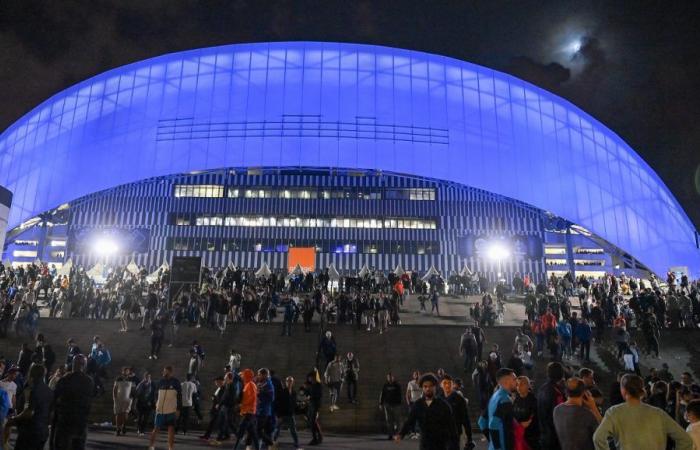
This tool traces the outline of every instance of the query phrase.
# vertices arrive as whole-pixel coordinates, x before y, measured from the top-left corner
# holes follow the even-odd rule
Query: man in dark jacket
[[[137,435],[142,435],[145,433],[147,424],[153,413],[155,405],[155,386],[152,381],[150,373],[146,372],[144,375],[144,379],[137,385],[135,392],[135,404],[137,415]]]
[[[45,372],[44,366],[40,365],[32,364],[29,370],[29,379],[25,387],[24,396],[27,401],[21,413],[9,421],[8,426],[16,425],[18,432],[15,448],[27,450],[42,450],[49,436],[49,421],[50,411],[53,399],[53,393],[44,382]]]
[[[472,374],[478,351],[477,341],[472,330],[469,326],[461,337],[459,350],[460,354],[464,359],[464,372],[470,375]]]
[[[216,388],[211,398],[210,421],[206,431],[199,439],[208,440],[217,425],[219,425],[219,413],[224,395],[225,389],[223,376],[219,376],[214,380]]]
[[[83,450],[85,446],[89,413],[93,396],[94,388],[92,379],[84,373],[87,361],[83,355],[78,354],[72,359],[72,372],[68,373],[58,381],[54,394],[55,405],[54,422],[54,450]]]
[[[257,402],[256,415],[258,430],[258,437],[269,446],[273,444],[272,435],[275,427],[273,411],[273,407],[275,399],[275,392],[274,387],[270,379],[269,372],[267,368],[260,368],[257,374]]]
[[[553,416],[553,412],[554,408],[566,400],[562,383],[564,378],[564,368],[559,362],[550,362],[547,367],[547,377],[548,381],[541,386],[537,394],[537,406],[540,441],[541,448],[551,450],[560,450],[560,446],[554,425]]]
[[[43,364],[46,370],[45,381],[52,375],[52,369],[55,362],[56,356],[51,346],[47,342],[43,334],[37,334],[37,343],[35,353],[37,360]]]
[[[391,372],[387,374],[386,381],[381,392],[379,402],[379,406],[383,411],[385,415],[385,420],[389,439],[393,439],[393,436],[399,431],[402,402],[402,387],[396,380]]]
[[[420,438],[420,450],[449,450],[456,439],[457,433],[452,411],[446,401],[436,396],[436,389],[438,381],[434,374],[429,373],[422,376],[419,383],[423,392],[423,397],[415,402],[406,421],[398,434],[393,437],[398,442],[413,429],[417,423],[421,431]]]
[[[281,389],[275,392],[276,413],[278,418],[278,423],[275,432],[274,441],[278,442],[279,435],[281,428],[286,426],[289,430],[293,440],[294,448],[300,448],[298,440],[295,417],[295,413],[297,402],[297,394],[294,388],[294,377],[288,376],[285,380],[285,386]]]
[[[462,431],[464,431],[466,435],[465,449],[472,449],[476,446],[473,441],[471,424],[468,413],[467,406],[467,401],[458,390],[455,389],[454,381],[450,375],[444,375],[441,385],[447,402],[450,405],[457,430],[456,440],[453,444],[453,448],[458,450]]]

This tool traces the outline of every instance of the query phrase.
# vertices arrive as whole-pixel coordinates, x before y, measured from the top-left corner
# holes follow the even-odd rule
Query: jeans
[[[465,352],[464,357],[464,370],[467,374],[471,375],[474,369],[475,359],[475,355],[470,354]]]
[[[229,410],[227,406],[221,405],[218,411],[217,418],[218,433],[217,440],[222,440],[226,439],[230,436],[228,416]]]
[[[260,449],[257,431],[257,427],[256,416],[252,414],[245,414],[242,418],[239,428],[236,434],[237,439],[234,446],[234,450],[238,449],[240,442],[244,435],[247,434],[247,438],[246,441],[247,445],[253,445],[256,450]]]
[[[307,419],[312,433],[313,441],[320,442],[323,438],[318,418],[319,405],[310,404],[307,411]]]
[[[349,376],[346,380],[347,392],[348,399],[351,403],[355,402],[357,395],[357,380],[354,378],[349,378]]]
[[[274,440],[277,441],[282,427],[285,426],[289,429],[293,442],[294,447],[299,447],[298,437],[297,432],[296,425],[296,421],[294,415],[288,416],[281,416],[277,425],[274,436]]]
[[[291,334],[292,322],[290,321],[285,320],[283,323],[282,337],[283,336],[291,336]]]
[[[146,432],[149,421],[149,419],[154,411],[150,407],[144,406],[139,407],[137,404],[137,431],[142,433]]]
[[[189,418],[192,407],[188,407],[182,406],[177,426],[176,427],[176,431],[181,430],[186,434],[188,430]]]
[[[158,356],[159,353],[162,346],[162,337],[160,337],[152,336],[151,341],[151,355],[154,356]]]
[[[271,446],[273,443],[272,435],[273,437],[275,430],[276,420],[275,416],[257,416],[257,424],[258,436],[260,440],[264,442],[267,446]]]
[[[401,410],[402,404],[392,405],[385,404],[384,407],[386,426],[388,435],[392,436],[397,433],[400,429],[401,423],[400,425]]]
[[[330,392],[330,401],[332,406],[336,405],[337,403],[341,387],[341,383],[339,382],[333,382],[328,385]]]
[[[581,341],[580,344],[580,357],[585,360],[588,361],[590,360],[590,341]]]

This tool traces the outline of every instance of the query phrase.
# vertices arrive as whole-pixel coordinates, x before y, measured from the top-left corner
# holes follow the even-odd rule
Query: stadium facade
[[[307,42],[284,42],[222,46],[164,55],[108,71],[54,95],[0,134],[0,183],[13,193],[4,258],[18,264],[39,258],[60,264],[69,257],[85,266],[101,260],[156,265],[175,254],[202,254],[207,265],[222,266],[230,262],[252,268],[266,261],[274,268],[285,268],[290,247],[314,248],[317,268],[334,262],[339,270],[355,270],[365,263],[384,270],[400,264],[406,269],[426,270],[431,264],[447,274],[466,265],[493,278],[519,271],[540,279],[547,271],[575,270],[593,275],[615,270],[663,273],[673,267],[684,267],[695,277],[700,271],[697,232],[681,207],[653,170],[613,132],[565,100],[507,74],[442,56],[369,45]]]

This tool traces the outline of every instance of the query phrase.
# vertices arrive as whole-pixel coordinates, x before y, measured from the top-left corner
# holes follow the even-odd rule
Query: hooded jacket
[[[257,407],[257,387],[253,380],[254,375],[252,370],[248,369],[242,370],[241,376],[244,385],[243,390],[240,407],[240,413],[242,416],[248,414],[255,414]]]

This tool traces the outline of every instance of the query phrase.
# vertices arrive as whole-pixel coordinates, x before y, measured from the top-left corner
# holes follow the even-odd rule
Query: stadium
[[[448,275],[468,268],[493,280],[519,272],[537,279],[570,271],[595,277],[607,273],[661,274],[676,269],[697,277],[700,270],[697,230],[661,179],[619,136],[569,102],[512,76],[443,56],[377,46],[313,42],[278,42],[205,48],[159,56],[102,73],[52,96],[0,134],[0,184],[13,193],[2,260],[17,265],[39,260],[60,266],[69,259],[85,267],[100,261],[123,264],[134,261],[151,269],[177,255],[200,255],[208,267],[238,266],[254,268],[266,262],[273,269],[287,269],[302,255],[307,268],[324,268],[333,263],[340,272],[356,271],[365,265],[382,270],[428,270],[431,266]]]

